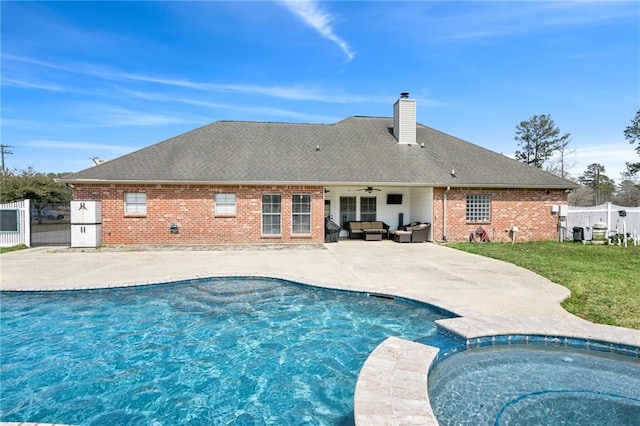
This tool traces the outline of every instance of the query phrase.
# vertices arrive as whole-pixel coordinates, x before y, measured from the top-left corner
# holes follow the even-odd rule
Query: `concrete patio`
[[[56,247],[42,247],[3,254],[0,258],[2,270],[1,289],[6,290],[47,290],[100,288],[165,282],[197,277],[244,275],[257,275],[283,278],[320,286],[397,295],[432,303],[463,316],[499,316],[510,315],[574,319],[559,306],[559,302],[569,295],[568,290],[530,272],[506,263],[462,252],[435,244],[399,244],[388,240],[371,242],[359,240],[343,240],[322,246],[299,246],[287,248],[246,246],[170,247],[113,247],[98,249],[75,249]]]

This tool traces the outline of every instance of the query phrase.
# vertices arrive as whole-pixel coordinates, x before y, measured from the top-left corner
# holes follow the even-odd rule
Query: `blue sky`
[[[417,102],[417,118],[421,123],[512,157],[516,150],[515,127],[536,114],[550,114],[563,132],[572,134],[568,164],[571,174],[578,177],[591,162],[603,164],[609,177],[618,179],[626,161],[640,160],[622,133],[640,107],[640,1],[521,2],[387,1],[207,2],[21,2],[1,1],[2,144],[13,146],[5,159],[8,169],[32,167],[41,172],[78,171],[92,166],[92,157],[109,160],[217,120],[333,123],[352,115],[389,116],[400,92],[408,91]]]

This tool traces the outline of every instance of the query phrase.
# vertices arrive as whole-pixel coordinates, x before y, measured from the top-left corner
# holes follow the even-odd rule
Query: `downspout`
[[[447,193],[450,189],[449,185],[445,190],[443,194],[443,215],[442,222],[443,226],[442,230],[443,236],[443,241],[447,243]]]

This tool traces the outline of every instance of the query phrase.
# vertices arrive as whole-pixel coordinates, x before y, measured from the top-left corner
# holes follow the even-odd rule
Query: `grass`
[[[6,247],[0,247],[0,254],[15,251],[25,249],[27,248],[27,246],[23,244],[14,246]]]
[[[582,318],[597,323],[640,329],[640,246],[627,246],[587,245],[571,242],[536,242],[534,243],[504,244],[498,243],[484,244],[462,243],[448,245],[456,249],[512,263],[532,271],[568,288],[572,295],[561,304],[568,311]]]

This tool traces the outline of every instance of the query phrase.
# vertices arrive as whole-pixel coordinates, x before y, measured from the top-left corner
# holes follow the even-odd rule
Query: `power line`
[[[14,153],[8,149],[14,147],[8,145],[0,144],[1,160],[1,168],[3,172],[6,171],[5,164],[5,155],[9,155]]]

